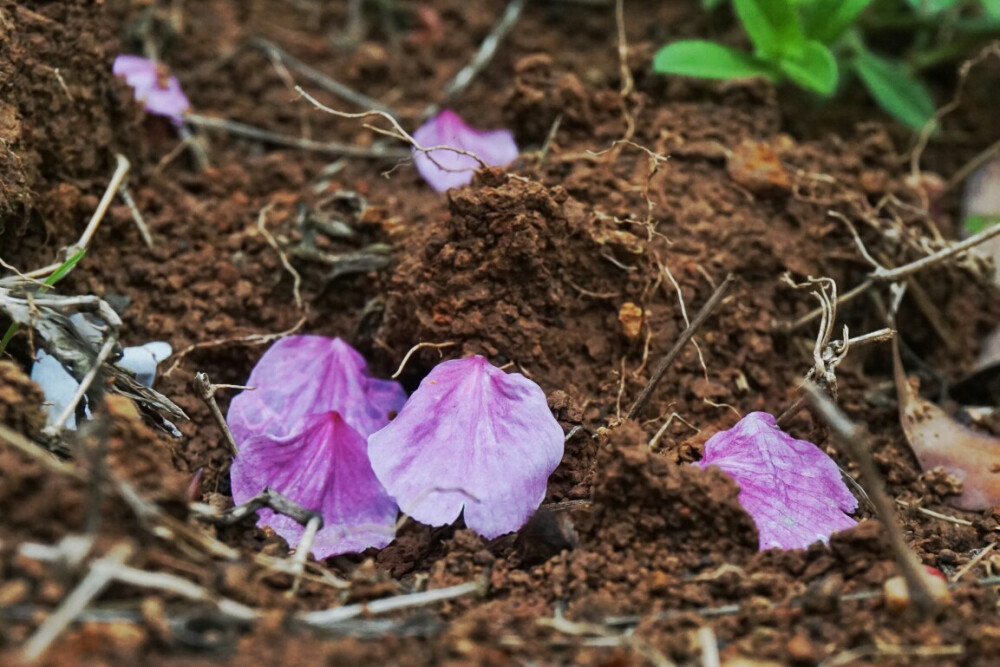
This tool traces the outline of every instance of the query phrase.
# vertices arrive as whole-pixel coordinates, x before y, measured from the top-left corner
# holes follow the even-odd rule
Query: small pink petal
[[[507,130],[479,131],[470,127],[456,113],[445,109],[414,132],[413,137],[422,147],[447,146],[466,151],[477,156],[488,166],[505,166],[517,159],[519,152],[512,133]],[[441,192],[470,183],[474,174],[482,165],[471,156],[444,149],[424,152],[413,149],[413,157],[418,172],[436,191]]]
[[[232,400],[227,417],[228,422],[238,445],[252,437],[265,434],[278,438],[301,431],[305,421],[313,414],[337,411],[350,426],[366,437],[389,422],[390,413],[399,411],[406,401],[406,393],[397,382],[381,380],[369,377],[364,357],[343,340],[311,335],[301,335],[282,338],[266,351],[251,373],[247,384],[255,389],[242,392]]]
[[[233,499],[236,504],[245,502],[267,487],[277,490],[306,508],[320,512],[324,522],[313,543],[312,552],[318,559],[340,554],[359,552],[371,547],[382,548],[394,539],[397,508],[375,476],[368,460],[366,440],[335,411],[310,415],[302,432],[280,438],[265,434],[252,437],[243,443],[230,469]],[[264,509],[259,511],[258,525],[270,527],[293,547],[298,547],[305,528],[291,518]]]
[[[774,417],[764,412],[755,412],[747,415],[731,429],[715,434],[705,443],[703,459],[695,464],[703,468],[716,465],[740,485],[739,502],[756,523],[759,534],[759,548],[801,549],[817,541],[827,542],[832,533],[852,527],[857,523],[844,513],[856,511],[858,503],[842,480],[837,464],[814,444],[791,437],[779,428]]]
[[[178,124],[183,122],[183,117],[190,107],[190,102],[182,90],[178,79],[174,76],[163,77],[156,62],[142,57],[130,55],[118,55],[113,65],[113,73],[117,76],[122,76],[133,89],[135,98],[143,103],[147,112],[168,117]]]
[[[425,378],[398,415],[387,427],[369,436],[369,454],[375,474],[404,511],[418,521],[435,526],[448,524],[456,520],[464,507],[465,525],[488,539],[519,529],[539,506],[545,496],[547,479],[563,457],[563,431],[549,410],[545,395],[537,384],[519,374],[506,374],[480,356],[440,363]]]

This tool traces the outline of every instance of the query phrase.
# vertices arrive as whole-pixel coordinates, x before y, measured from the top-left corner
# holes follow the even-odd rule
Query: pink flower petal
[[[406,393],[397,382],[369,378],[364,358],[343,340],[311,335],[285,337],[266,350],[251,374],[247,384],[256,389],[243,392],[232,399],[227,418],[230,427],[239,446],[252,437],[266,434],[277,439],[301,431],[309,416],[330,411],[337,411],[349,425],[365,437],[386,425],[392,412],[399,412],[406,400]]]
[[[309,416],[301,433],[279,437],[263,434],[252,437],[243,443],[230,471],[233,498],[236,503],[245,502],[268,486],[281,492],[307,509],[319,511],[325,524],[317,534],[311,551],[318,560],[337,554],[360,552],[370,547],[383,548],[394,539],[397,508],[374,475],[367,456],[367,440],[337,413],[332,411]],[[264,509],[259,511],[258,525],[269,526],[292,546],[297,548],[305,528],[288,517]]]
[[[434,526],[452,523],[464,509],[466,525],[488,539],[519,529],[539,506],[545,496],[547,479],[563,457],[563,431],[549,410],[544,392],[532,381],[519,374],[507,374],[479,356],[440,363],[425,378],[398,415],[387,427],[369,436],[369,454],[375,474],[404,511],[418,521]]]
[[[488,166],[506,166],[518,158],[519,152],[512,133],[507,130],[479,131],[470,127],[456,113],[445,109],[414,132],[413,137],[422,147],[447,146],[466,151],[477,156]],[[441,192],[470,183],[476,170],[482,167],[473,156],[442,149],[426,152],[413,150],[413,157],[418,172],[436,191]]]
[[[130,55],[119,55],[113,65],[113,73],[117,76],[122,76],[133,89],[135,98],[143,103],[147,112],[168,117],[178,124],[183,122],[183,116],[190,107],[190,102],[182,90],[178,79],[174,76],[162,77],[156,62],[142,57]]]
[[[827,542],[832,533],[852,527],[857,523],[844,513],[856,511],[858,503],[844,483],[836,463],[814,444],[791,437],[779,428],[774,417],[764,412],[754,412],[747,415],[730,430],[715,434],[705,443],[703,459],[695,464],[703,468],[717,466],[734,479],[740,486],[739,502],[757,524],[760,550],[772,548],[791,549],[805,548],[817,541]]]

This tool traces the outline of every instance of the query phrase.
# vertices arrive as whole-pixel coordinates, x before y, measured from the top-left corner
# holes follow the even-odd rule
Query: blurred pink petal
[[[255,389],[242,392],[231,401],[227,420],[238,445],[252,437],[266,434],[277,439],[301,431],[310,416],[331,411],[337,411],[349,425],[365,437],[386,425],[392,412],[399,412],[406,400],[406,393],[398,383],[369,377],[364,357],[343,340],[311,335],[302,335],[283,338],[268,349],[252,371],[247,384]]]
[[[178,79],[172,75],[166,76],[160,65],[154,61],[134,55],[118,55],[113,65],[113,73],[124,78],[133,89],[135,98],[143,103],[147,112],[168,117],[178,124],[182,123],[184,114],[190,107],[190,102],[182,90]]]
[[[244,441],[230,471],[233,499],[236,504],[245,502],[267,487],[277,490],[306,508],[320,512],[325,522],[313,542],[312,553],[318,559],[340,554],[360,552],[370,547],[383,548],[394,539],[397,507],[376,478],[368,461],[366,440],[335,411],[309,415],[301,432],[279,438],[262,432]],[[258,525],[270,527],[293,547],[298,547],[305,528],[288,517],[264,509],[259,511]]]
[[[549,410],[544,392],[532,381],[519,374],[506,374],[480,356],[440,363],[425,378],[398,415],[388,426],[370,436],[368,452],[376,475],[404,512],[418,521],[437,527],[455,521],[464,508],[465,524],[488,539],[519,529],[539,506],[545,496],[547,479],[563,457],[563,431]]]
[[[422,147],[447,146],[466,151],[477,156],[488,166],[506,166],[515,160],[519,153],[512,133],[507,130],[479,131],[470,127],[456,113],[445,109],[414,132],[413,137]],[[414,161],[419,173],[436,191],[441,192],[470,183],[476,170],[481,169],[481,163],[471,156],[444,149],[423,152],[412,149]]]
[[[853,527],[857,523],[844,513],[856,511],[858,503],[844,483],[836,463],[814,444],[791,437],[779,428],[774,417],[764,412],[754,412],[747,415],[731,429],[715,434],[705,443],[703,459],[695,464],[701,467],[717,466],[735,480],[740,486],[739,502],[757,524],[760,550],[773,548],[790,549],[805,548],[817,541],[828,542],[831,533]]]

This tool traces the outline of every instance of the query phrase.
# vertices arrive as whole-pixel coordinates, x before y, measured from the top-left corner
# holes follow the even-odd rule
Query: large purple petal
[[[790,549],[805,548],[817,541],[827,542],[833,532],[852,527],[857,523],[844,513],[857,510],[857,501],[841,479],[841,474],[835,462],[814,444],[791,437],[779,428],[774,417],[764,412],[755,412],[747,415],[730,430],[715,434],[705,443],[703,459],[695,464],[703,468],[717,466],[734,479],[740,486],[739,502],[757,524],[760,550],[772,548]]]
[[[154,61],[134,55],[119,55],[113,64],[113,73],[117,76],[122,76],[133,89],[135,98],[143,103],[147,112],[171,118],[175,123],[183,123],[183,116],[190,107],[190,102],[183,92],[176,76],[163,76],[159,69],[159,65]]]
[[[337,411],[345,421],[365,437],[386,425],[392,412],[399,412],[406,400],[406,393],[397,382],[381,380],[369,377],[364,357],[343,340],[311,335],[282,338],[265,352],[251,373],[248,384],[256,388],[237,395],[231,402],[227,419],[238,445],[252,437],[265,434],[277,439],[301,431],[304,421],[313,414]]]
[[[414,132],[413,137],[422,147],[447,146],[466,151],[477,156],[488,166],[505,166],[517,159],[519,152],[512,133],[506,130],[479,131],[470,127],[456,113],[445,109]],[[413,157],[418,172],[436,191],[441,192],[470,183],[474,174],[482,165],[473,156],[442,149],[426,152],[413,150]]]
[[[397,514],[396,505],[377,480],[368,461],[365,438],[334,411],[309,416],[303,431],[290,436],[278,437],[259,435],[244,442],[230,470],[233,498],[236,503],[245,502],[268,486],[281,492],[307,509],[320,511],[325,524],[315,537],[312,552],[319,559],[339,554],[358,552],[370,547],[382,548],[392,542]],[[259,512],[259,525],[268,525],[293,547],[298,546],[305,528],[288,517],[264,509]]]
[[[516,530],[524,524],[545,497],[547,479],[563,457],[563,431],[548,408],[545,395],[535,383],[519,374],[507,374],[479,356],[441,363],[430,372],[393,422],[370,436],[368,452],[376,475],[404,512],[421,522],[434,526],[452,523],[464,508],[466,525],[488,539]]]

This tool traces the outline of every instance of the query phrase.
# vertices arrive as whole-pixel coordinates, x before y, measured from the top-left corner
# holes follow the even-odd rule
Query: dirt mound
[[[636,287],[628,274],[615,266],[636,261],[643,249],[639,238],[610,221],[599,218],[557,186],[553,188],[492,172],[484,176],[482,187],[451,192],[448,216],[412,235],[392,277],[385,321],[378,337],[400,355],[417,342],[457,341],[457,354],[481,353],[503,365],[509,362],[530,372],[543,386],[556,387],[579,354],[597,350],[600,362],[606,360],[607,337],[593,334],[614,325],[615,310],[606,301]],[[586,385],[595,383],[603,370],[596,366],[593,372],[577,380]]]
[[[40,407],[44,399],[41,389],[16,365],[8,361],[0,361],[0,423],[28,437],[36,437],[45,424],[46,418]]]
[[[38,207],[50,232],[65,214],[59,198],[47,207],[48,190],[70,179],[79,187],[95,178],[109,178],[114,161],[114,152],[135,153],[141,115],[138,105],[132,102],[129,88],[115,78],[110,68],[116,52],[107,48],[115,43],[113,22],[109,20],[103,4],[80,0],[39,5],[4,0],[0,5],[0,141],[4,146],[5,157],[0,163],[0,243],[23,231],[24,212]],[[54,212],[55,220],[46,219]]]

